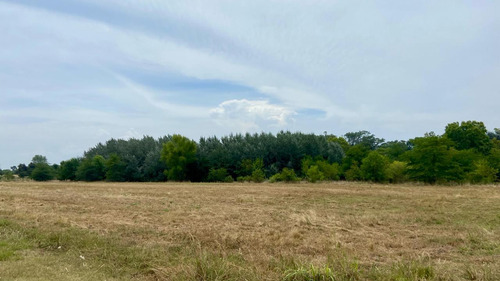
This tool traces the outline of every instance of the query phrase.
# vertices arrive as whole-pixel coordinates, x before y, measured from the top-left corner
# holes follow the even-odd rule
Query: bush
[[[54,175],[55,173],[53,169],[48,164],[44,163],[39,163],[41,164],[37,164],[31,174],[31,178],[36,181],[48,181],[54,179]]]
[[[310,166],[308,170],[307,168],[306,176],[308,181],[312,183],[323,180],[324,179],[324,175],[319,169],[317,165]]]
[[[368,154],[368,156],[363,159],[360,168],[363,179],[368,181],[379,182],[383,182],[387,180],[387,174],[386,172],[388,164],[388,160],[387,157],[381,154],[376,151],[373,151]]]
[[[296,175],[294,169],[284,168],[281,173],[276,174],[271,177],[269,181],[272,182],[281,182],[279,181],[288,182],[296,182],[300,180]]]
[[[2,170],[2,175],[0,177],[1,180],[4,181],[10,181],[14,180],[15,177],[14,176],[13,172],[9,170],[4,170],[3,172]]]
[[[476,183],[485,184],[492,183],[496,180],[497,176],[498,170],[493,168],[489,166],[488,162],[485,160],[480,160],[474,163],[475,169],[471,172],[468,174],[468,178],[471,183]]]
[[[266,179],[264,171],[261,169],[257,169],[253,171],[251,177],[251,181],[258,183],[260,183],[264,181]]]
[[[215,169],[216,168],[211,168],[209,171],[208,178],[207,176],[207,181],[212,182],[226,182],[227,178],[230,177],[232,182],[232,177],[228,175],[228,173],[226,169],[225,168],[221,168]]]
[[[314,160],[308,156],[302,160],[302,174],[306,177],[308,181],[313,182],[324,180],[339,180],[340,168],[338,163],[333,163],[331,164],[327,161],[321,158]],[[309,170],[314,169],[311,171]]]
[[[387,168],[387,172],[386,170],[388,180],[392,183],[400,183],[405,182],[408,178],[406,174],[406,171],[407,167],[406,163],[399,161],[393,161]]]
[[[361,170],[360,169],[355,162],[345,173],[345,179],[348,181],[358,181],[362,180]]]

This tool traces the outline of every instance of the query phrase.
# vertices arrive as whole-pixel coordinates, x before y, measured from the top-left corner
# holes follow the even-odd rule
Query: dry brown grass
[[[375,271],[390,270],[399,264],[415,262],[429,264],[436,272],[435,279],[494,280],[500,277],[500,186],[455,186],[379,185],[340,182],[316,184],[242,184],[138,183],[0,182],[0,217],[28,226],[33,226],[44,232],[74,228],[88,230],[102,237],[109,237],[124,245],[133,245],[138,249],[169,249],[166,254],[153,261],[150,269],[156,279],[195,279],[202,262],[210,264],[215,256],[233,268],[250,271],[256,279],[276,280],[281,278],[286,267],[300,264],[321,266],[332,263],[332,258],[355,262],[370,271],[357,279],[371,279]],[[30,252],[27,257],[8,262],[12,268],[23,265],[43,254]],[[48,264],[43,266],[60,270],[57,265]],[[388,272],[385,280],[392,280]],[[0,278],[3,264],[0,260]],[[150,278],[144,275],[138,279]]]

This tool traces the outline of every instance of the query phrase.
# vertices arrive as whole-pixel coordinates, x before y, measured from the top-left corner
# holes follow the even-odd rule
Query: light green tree
[[[389,161],[387,157],[381,154],[376,151],[371,151],[368,156],[363,159],[360,168],[363,179],[368,181],[379,182],[383,182],[387,180],[387,168]]]

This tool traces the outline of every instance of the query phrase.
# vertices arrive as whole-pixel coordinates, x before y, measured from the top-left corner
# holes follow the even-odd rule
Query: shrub
[[[276,174],[271,177],[269,181],[272,182],[281,182],[279,181],[288,182],[296,182],[300,180],[296,175],[294,170],[289,168],[284,168],[281,173]]]
[[[31,174],[31,178],[36,181],[48,181],[54,179],[54,170],[48,164],[44,163],[39,163],[41,164],[36,164],[36,166],[34,170],[33,170]]]
[[[306,173],[307,180],[312,183],[323,180],[324,179],[324,175],[319,169],[317,165],[310,166]]]
[[[216,168],[211,168],[208,175],[207,180],[207,181],[212,182],[233,182],[233,178],[230,176],[225,168],[221,168],[215,169]]]
[[[0,177],[1,180],[6,181],[10,181],[14,180],[15,177],[14,176],[13,172],[9,170],[4,170],[3,172],[2,170],[2,175]]]
[[[258,183],[260,183],[264,181],[266,177],[264,171],[261,169],[257,169],[253,171],[251,177],[251,181]]]
[[[403,162],[399,161],[393,161],[387,168],[387,172],[386,170],[388,180],[392,183],[398,183],[405,182],[407,179],[406,171],[407,167],[407,164]]]
[[[376,151],[373,151],[368,154],[368,156],[363,159],[360,168],[363,179],[368,181],[379,182],[383,182],[387,180],[387,174],[386,172],[388,164],[388,160],[387,157],[381,154]]]
[[[356,163],[354,163],[345,173],[345,179],[348,181],[358,181],[362,179],[361,171],[359,167],[358,167]]]
[[[487,161],[485,160],[479,160],[474,163],[475,169],[471,172],[468,174],[468,178],[471,183],[480,183],[484,184],[493,183],[496,179],[498,171],[497,169],[490,167]]]

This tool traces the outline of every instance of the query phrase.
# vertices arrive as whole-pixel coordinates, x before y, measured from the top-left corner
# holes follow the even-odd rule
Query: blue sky
[[[30,0],[0,0],[0,168],[5,169],[20,163],[28,163],[35,154],[45,155],[52,164],[81,155],[85,150],[108,139],[164,135],[178,133],[196,140],[201,136],[224,135],[231,133],[287,130],[317,133],[327,132],[340,135],[350,131],[367,130],[387,140],[413,138],[431,130],[441,134],[447,123],[466,120],[484,121],[489,130],[500,126],[500,1],[301,1],[267,0],[242,1],[76,0],[54,1]]]

